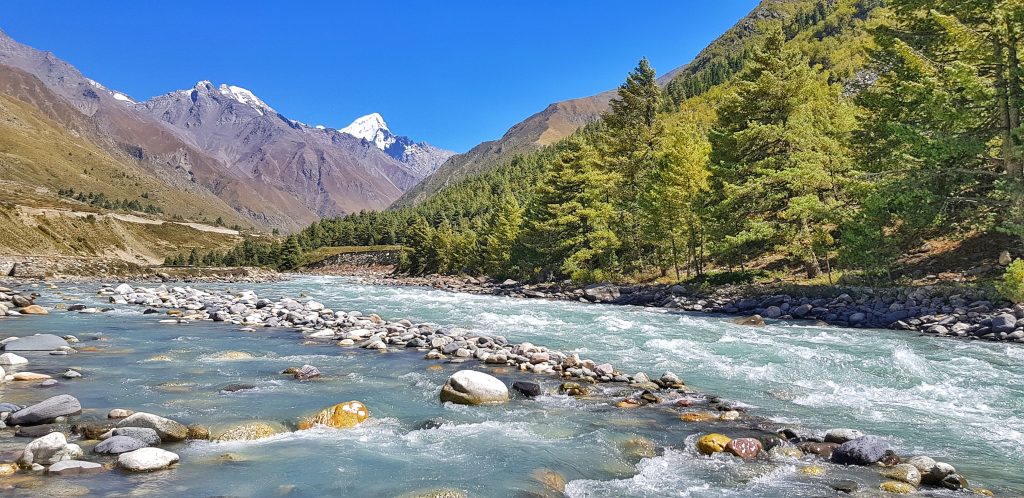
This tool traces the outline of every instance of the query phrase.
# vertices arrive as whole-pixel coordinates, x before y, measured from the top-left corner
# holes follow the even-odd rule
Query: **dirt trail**
[[[84,218],[91,215],[99,219],[110,218],[125,222],[155,225],[161,225],[165,223],[172,223],[189,227],[199,231],[231,235],[239,235],[239,231],[227,228],[192,222],[168,222],[164,220],[152,219],[132,214],[116,213],[109,213],[105,214],[52,208],[38,208],[18,205],[18,209],[23,218],[27,218],[40,216],[49,217],[67,216],[71,217]]]

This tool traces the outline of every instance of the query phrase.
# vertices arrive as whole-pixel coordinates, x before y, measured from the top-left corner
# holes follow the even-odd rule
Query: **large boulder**
[[[65,347],[68,347],[68,343],[62,338],[56,335],[50,334],[36,334],[31,336],[25,336],[8,342],[3,345],[3,351],[49,351],[58,350]]]
[[[831,459],[834,463],[848,465],[872,465],[882,460],[889,448],[887,443],[880,437],[876,436],[867,435],[846,442],[840,445],[832,452]]]
[[[104,440],[94,447],[93,452],[101,454],[110,454],[114,455],[128,452],[150,446],[146,442],[129,436],[113,436]]]
[[[19,310],[21,314],[26,315],[47,315],[48,311],[43,307],[38,305],[32,304],[24,307]]]
[[[482,372],[471,370],[461,370],[451,376],[441,390],[440,401],[468,405],[492,404],[508,402],[509,392],[507,387],[501,380]]]
[[[991,322],[991,331],[995,333],[1008,332],[1006,333],[1013,332],[1016,328],[1017,319],[1015,315],[1007,313],[992,317]]]
[[[66,436],[60,432],[54,432],[36,439],[26,445],[19,462],[22,466],[29,467],[35,464],[48,465],[65,460],[73,460],[82,457],[84,453],[78,445],[67,443]]]
[[[583,291],[584,297],[591,302],[610,302],[620,298],[620,293],[619,288],[613,285],[603,284],[595,284],[585,288]]]
[[[28,360],[14,353],[4,353],[0,355],[0,365],[7,366],[21,365],[28,364]]]
[[[120,454],[117,461],[118,466],[126,470],[136,472],[146,472],[158,470],[166,468],[179,461],[178,455],[169,451],[153,447],[147,447]]]
[[[80,403],[75,397],[65,394],[52,397],[38,403],[26,407],[11,414],[6,423],[9,425],[30,425],[50,422],[59,417],[75,414],[80,412],[82,408]]]
[[[265,422],[255,421],[233,426],[218,436],[216,440],[221,442],[232,441],[245,441],[261,439],[283,432],[281,428]]]
[[[108,434],[100,437],[104,439],[115,436],[124,436],[143,441],[150,446],[157,446],[161,444],[162,440],[156,431],[150,428],[144,427],[119,427],[111,430]]]
[[[329,407],[319,412],[314,416],[300,422],[298,426],[301,430],[309,429],[315,426],[324,426],[341,429],[354,427],[365,420],[369,417],[369,412],[363,403],[356,401],[350,401]]]
[[[130,416],[119,421],[118,427],[140,427],[153,429],[163,441],[182,441],[186,439],[188,434],[188,430],[186,426],[175,421],[149,413],[141,412],[137,412]]]

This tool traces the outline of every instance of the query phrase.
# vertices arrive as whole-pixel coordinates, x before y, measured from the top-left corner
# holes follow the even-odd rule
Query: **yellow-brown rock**
[[[704,422],[713,420],[717,420],[717,416],[715,414],[708,412],[687,412],[680,415],[680,419],[685,422]]]
[[[341,429],[354,427],[365,420],[369,417],[369,412],[363,403],[356,401],[350,401],[326,408],[310,418],[306,419],[299,423],[299,430],[309,429],[315,426],[324,426]]]
[[[722,434],[713,433],[700,437],[696,444],[697,449],[701,454],[708,455],[715,453],[724,451],[725,447],[732,439]]]
[[[21,308],[20,311],[22,314],[31,315],[47,315],[48,313],[46,309],[38,305],[32,305]]]
[[[264,422],[257,421],[242,424],[233,427],[221,434],[215,439],[218,441],[245,441],[261,439],[280,433],[281,429],[271,424]]]

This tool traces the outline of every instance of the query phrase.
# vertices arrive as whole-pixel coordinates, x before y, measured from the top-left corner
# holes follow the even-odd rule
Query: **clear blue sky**
[[[660,74],[685,63],[756,5],[756,0],[674,0],[639,2],[588,0],[321,1],[277,2],[205,1],[179,0],[171,2],[129,1],[64,1],[4,1],[0,27],[20,42],[52,52],[79,68],[86,76],[140,100],[207,80],[246,87],[291,119],[339,128],[365,113],[381,112],[394,132],[462,152],[482,141],[500,137],[509,127],[552,102],[594,94],[618,86],[640,57],[647,56]]]

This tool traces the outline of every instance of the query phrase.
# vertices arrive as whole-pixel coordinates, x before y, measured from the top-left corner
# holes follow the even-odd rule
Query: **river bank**
[[[937,337],[1024,343],[1024,306],[991,299],[987,296],[971,296],[969,288],[941,285],[884,289],[836,286],[805,288],[797,291],[770,285],[743,285],[721,286],[709,292],[677,285],[651,285],[623,286],[608,284],[577,286],[570,283],[527,284],[509,280],[498,282],[486,278],[437,276],[413,277],[371,269],[344,268],[340,274],[352,276],[367,284],[423,286],[445,291],[533,299],[548,299],[590,303],[629,305],[741,317],[746,324],[759,325],[766,319],[818,323],[851,328],[880,328],[920,333]]]
[[[150,321],[173,327],[207,322],[222,327],[229,323],[255,332],[256,327],[295,329],[308,347],[320,344],[381,352],[416,351],[430,359],[461,369],[475,363],[508,381],[518,375],[527,375],[519,384],[531,392],[550,393],[631,412],[630,408],[653,410],[676,419],[669,432],[697,426],[704,436],[688,438],[684,447],[696,453],[724,451],[743,454],[742,444],[759,445],[751,461],[805,462],[807,474],[820,471],[815,466],[827,465],[820,472],[838,473],[829,462],[836,459],[827,453],[840,448],[839,439],[859,439],[859,432],[839,431],[811,432],[754,415],[741,403],[726,401],[714,395],[698,392],[682,384],[675,374],[666,373],[653,380],[644,373],[624,374],[611,364],[582,359],[578,356],[527,343],[512,344],[502,337],[456,327],[442,327],[405,320],[385,321],[374,315],[351,312],[333,312],[318,301],[293,299],[269,300],[247,290],[232,292],[206,292],[189,288],[133,288],[127,285],[106,288],[99,294],[116,306],[136,305],[166,312],[150,314]],[[867,472],[845,469],[861,481],[899,470],[913,473],[906,465],[895,469],[893,454],[878,450],[885,442],[871,439],[871,451],[888,466]],[[244,361],[252,354],[239,352],[221,352],[216,357]],[[704,439],[713,432],[740,436],[732,448],[727,448],[726,436]],[[946,475],[932,483],[939,490]],[[537,382],[545,376],[563,379]],[[370,410],[377,410],[377,403],[369,402]],[[866,489],[877,488],[883,484],[876,482]],[[544,375],[530,378],[528,371]],[[911,442],[906,447],[921,448]],[[745,461],[741,456],[726,457]],[[894,490],[900,485],[888,484]]]

